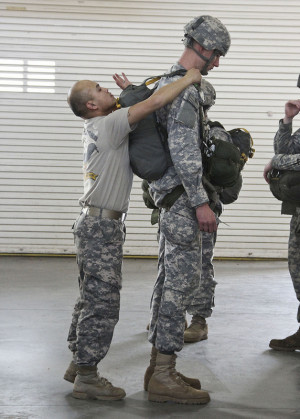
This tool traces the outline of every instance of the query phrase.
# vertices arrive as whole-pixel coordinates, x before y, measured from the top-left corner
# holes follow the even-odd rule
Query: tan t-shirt
[[[130,192],[132,187],[133,173],[130,165],[128,148],[129,132],[136,127],[131,128],[128,121],[128,108],[123,108],[103,117],[96,117],[85,121],[82,138],[84,150],[83,166],[84,180],[84,194],[79,200],[81,206],[92,206],[124,212],[128,210]]]

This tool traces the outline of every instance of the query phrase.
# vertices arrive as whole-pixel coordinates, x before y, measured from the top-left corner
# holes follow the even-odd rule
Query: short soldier
[[[115,97],[105,88],[93,81],[83,80],[76,82],[70,90],[68,97],[68,102],[74,114],[85,120],[82,139],[84,148],[84,193],[80,200],[82,210],[74,225],[74,234],[79,272],[79,286],[80,296],[75,306],[68,337],[69,347],[73,354],[73,359],[64,376],[67,381],[74,382],[73,397],[82,399],[117,400],[126,397],[123,388],[115,387],[106,379],[98,375],[97,365],[105,356],[110,346],[115,326],[119,318],[122,256],[124,237],[124,216],[127,211],[133,176],[129,161],[128,144],[128,135],[139,121],[176,98],[179,93],[191,84],[201,82],[201,75],[198,69],[191,69],[185,76],[155,93],[148,99],[130,107],[118,110]]]
[[[276,134],[274,140],[274,147],[275,155],[269,163],[265,166],[264,173],[265,180],[269,183],[274,168],[277,171],[286,171],[295,172],[296,177],[300,169],[300,128],[292,134],[292,122],[294,117],[300,113],[300,100],[290,100],[285,105],[285,117],[279,123],[279,129]],[[297,299],[300,303],[300,205],[299,201],[295,205],[295,199],[289,201],[288,198],[282,202],[282,214],[287,214],[292,215],[290,226],[290,232],[288,248],[288,262],[289,270],[293,283]],[[300,326],[298,331],[294,334],[284,339],[272,339],[269,344],[272,349],[284,351],[289,351],[300,350]],[[297,320],[300,324],[300,304],[298,309]],[[300,199],[300,193],[299,176],[297,187]]]
[[[215,215],[209,206],[209,199],[202,183],[203,172],[201,150],[203,137],[201,125],[202,99],[204,93],[193,85],[187,89],[170,105],[161,109],[157,114],[158,120],[168,132],[168,144],[173,164],[159,180],[151,182],[150,190],[156,205],[160,208],[166,196],[182,184],[184,191],[169,210],[162,208],[160,218],[160,234],[158,275],[152,298],[149,340],[152,345],[150,364],[145,375],[145,387],[148,391],[148,400],[161,402],[171,400],[178,403],[200,404],[209,402],[210,398],[206,391],[199,390],[200,384],[198,380],[185,377],[175,370],[176,353],[182,349],[184,342],[185,312],[191,304],[195,293],[199,286],[201,271],[201,231],[213,233],[218,229]],[[215,67],[219,66],[220,56],[225,56],[230,46],[230,36],[225,26],[216,18],[209,16],[199,16],[185,26],[184,51],[177,64],[172,67],[171,71],[196,67],[205,75]],[[159,88],[171,82],[174,78],[163,78],[159,83]]]

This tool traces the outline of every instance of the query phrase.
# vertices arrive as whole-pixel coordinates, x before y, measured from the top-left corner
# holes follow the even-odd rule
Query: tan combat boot
[[[104,377],[100,377],[97,372],[97,366],[88,366],[84,367],[78,367],[77,375],[75,380],[74,385],[72,396],[79,399],[86,399],[109,400],[118,400],[123,399],[126,395],[125,391],[121,388],[115,387],[106,379]]]
[[[286,351],[291,352],[296,350],[300,350],[300,326],[298,330],[295,334],[294,334],[282,340],[272,339],[269,344],[269,347],[275,350],[282,351]]]
[[[167,402],[169,401],[182,404],[204,404],[209,402],[210,398],[208,392],[195,389],[186,383],[178,374],[175,369],[174,355],[166,355],[158,352],[156,359],[156,364],[154,372],[148,384],[148,400],[156,402]]]
[[[151,351],[150,364],[147,369],[144,376],[144,390],[148,392],[148,385],[152,375],[153,375],[156,364],[156,360],[157,354],[158,353],[157,349],[153,346]],[[179,375],[183,381],[190,385],[192,387],[196,389],[201,389],[201,384],[199,380],[200,379],[186,377],[182,374],[178,372],[175,370],[176,358],[177,357],[174,353],[172,356],[173,367],[177,375]]]
[[[188,343],[192,343],[207,339],[208,335],[208,327],[205,318],[204,318],[200,316],[193,316],[191,322],[190,326],[185,330],[184,335],[184,342]]]
[[[72,361],[71,361],[65,373],[63,378],[67,381],[71,383],[74,383],[77,373],[78,368],[76,364]]]

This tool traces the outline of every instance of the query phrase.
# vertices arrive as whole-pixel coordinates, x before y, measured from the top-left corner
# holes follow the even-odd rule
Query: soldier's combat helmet
[[[227,29],[223,23],[218,19],[208,15],[204,15],[195,18],[185,25],[184,30],[184,39],[183,39],[185,46],[192,48],[193,40],[202,46],[207,50],[217,50],[221,55],[225,56],[229,49],[231,42],[230,35]]]

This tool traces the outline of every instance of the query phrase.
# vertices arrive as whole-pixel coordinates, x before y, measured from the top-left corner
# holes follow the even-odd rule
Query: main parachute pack
[[[150,182],[158,179],[163,176],[168,167],[172,165],[167,142],[167,134],[161,125],[157,121],[155,113],[152,113],[138,123],[136,129],[129,134],[129,151],[130,163],[133,171],[137,176]],[[186,70],[179,70],[171,73],[146,79],[141,85],[130,85],[121,92],[118,102],[121,107],[129,107],[146,99],[154,93],[155,89],[149,89],[148,85],[158,80],[162,77],[181,75],[185,74]]]

